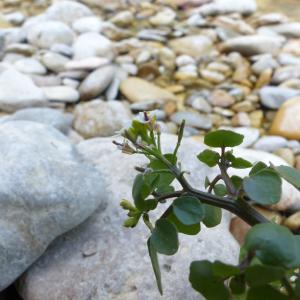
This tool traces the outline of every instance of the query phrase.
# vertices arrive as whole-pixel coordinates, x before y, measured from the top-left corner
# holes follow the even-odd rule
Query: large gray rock
[[[261,103],[268,108],[274,109],[278,109],[286,100],[293,98],[300,95],[300,90],[282,87],[272,86],[264,86],[259,92],[260,97],[261,99]]]
[[[41,89],[34,84],[31,78],[13,69],[8,69],[0,74],[0,109],[8,112],[12,112],[19,109],[28,107],[37,106],[46,106],[48,102],[47,101]]]
[[[259,54],[269,53],[276,54],[279,50],[284,40],[280,37],[267,36],[259,35],[250,35],[248,36],[242,36],[229,39],[222,44],[222,50],[225,52],[238,52],[245,56],[249,56]]]
[[[99,205],[103,199],[104,191],[101,174],[90,165],[83,162],[81,157],[65,136],[55,129],[38,123],[25,121],[12,121],[0,124],[0,161],[1,165],[0,176],[0,208],[1,212],[0,221],[1,226],[0,231],[0,291],[8,286],[38,258],[55,238],[83,222]]]
[[[157,299],[180,300],[184,299],[195,300],[201,298],[196,292],[192,290],[188,281],[189,264],[193,260],[198,259],[221,260],[232,263],[236,263],[238,256],[238,245],[228,231],[229,214],[225,214],[221,225],[213,229],[206,229],[204,225],[198,238],[192,237],[180,236],[181,246],[178,254],[173,257],[159,256],[164,287],[164,296],[160,297],[156,287],[155,281],[147,251],[146,239],[150,232],[142,224],[133,230],[123,229],[122,224],[127,214],[119,207],[119,201],[124,198],[130,199],[132,183],[136,174],[134,166],[142,164],[145,160],[139,156],[126,156],[112,146],[112,139],[93,139],[88,141],[80,143],[78,148],[82,155],[103,171],[107,189],[106,197],[106,209],[97,211],[89,221],[55,242],[49,250],[22,278],[20,291],[25,300],[58,300],[65,299],[80,300],[84,299],[99,300],[152,300]],[[206,167],[201,168],[195,155],[204,147],[193,141],[184,140],[180,156],[184,169],[193,172],[192,184],[202,185],[208,171]],[[172,149],[176,141],[173,136],[164,136],[162,140],[165,144],[168,151]]]
[[[208,229],[203,225],[198,238],[192,237],[180,236],[181,244],[179,252],[173,257],[159,256],[164,288],[164,297],[159,297],[146,248],[146,239],[150,234],[143,224],[132,230],[122,228],[122,223],[125,218],[125,212],[118,206],[120,199],[131,199],[131,188],[135,174],[134,167],[142,164],[146,161],[139,156],[126,156],[112,146],[112,139],[106,138],[89,140],[79,144],[78,149],[83,156],[103,172],[105,183],[107,188],[106,209],[97,211],[87,222],[55,242],[40,260],[27,271],[20,281],[19,290],[25,300],[58,300],[65,299],[80,300],[84,299],[97,300],[150,300],[157,299],[178,300],[187,299],[191,300],[202,299],[191,288],[188,282],[188,269],[191,261],[197,259],[221,260],[231,263],[236,263],[238,255],[238,246],[228,231],[229,214],[224,213],[222,223],[214,229]],[[196,155],[203,149],[203,145],[191,139],[184,138],[179,153],[179,159],[182,163],[183,170],[191,172],[187,177],[193,186],[203,188],[205,175],[213,178],[216,174],[216,170],[210,169],[196,159]],[[235,154],[246,158],[253,162],[259,157],[266,162],[272,161],[275,165],[284,163],[281,159],[273,155],[251,150],[241,149],[236,149]],[[175,136],[163,135],[162,140],[165,151],[170,152],[174,148],[176,141]],[[286,183],[283,196],[289,199],[299,193],[296,189],[288,190],[291,186]],[[245,176],[246,170],[238,170],[236,174]]]
[[[36,122],[52,126],[61,131],[61,132],[66,134],[70,129],[72,124],[73,118],[72,114],[68,113],[64,113],[58,110],[50,108],[26,108],[28,109],[23,109],[16,112],[8,117],[7,121],[14,120],[19,120]]]

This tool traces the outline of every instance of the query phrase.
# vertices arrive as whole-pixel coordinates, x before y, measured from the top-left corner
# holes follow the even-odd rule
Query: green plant
[[[128,218],[123,225],[127,227],[135,227],[141,219],[149,229],[150,235],[147,244],[158,288],[162,295],[163,291],[158,258],[158,254],[172,255],[177,252],[179,245],[178,233],[190,235],[199,234],[202,223],[209,227],[217,226],[221,221],[222,214],[220,209],[225,209],[235,214],[252,226],[240,251],[240,261],[237,266],[229,265],[219,261],[212,262],[204,260],[191,262],[189,279],[193,288],[209,300],[244,299],[251,300],[270,299],[274,300],[289,299],[300,299],[300,236],[295,235],[286,228],[269,221],[255,210],[250,204],[269,205],[277,203],[281,196],[281,178],[285,179],[296,187],[300,189],[300,173],[294,169],[286,166],[274,166],[258,162],[254,165],[242,158],[234,156],[231,148],[240,145],[243,140],[243,136],[232,131],[220,130],[209,133],[205,137],[204,142],[208,147],[220,149],[218,152],[207,148],[196,157],[201,161],[211,167],[218,166],[220,173],[211,181],[206,177],[205,182],[206,193],[191,186],[186,179],[180,163],[177,159],[177,153],[183,137],[184,121],[179,129],[177,145],[172,153],[163,153],[161,147],[161,133],[155,119],[144,112],[143,120],[134,120],[129,128],[121,132],[124,139],[123,143],[114,142],[127,154],[140,154],[146,156],[149,162],[145,168],[135,167],[139,172],[134,181],[132,191],[133,203],[123,199],[121,205],[128,213]],[[150,219],[150,212],[156,209],[158,205],[165,204],[171,201],[164,212],[155,222]],[[249,168],[250,172],[247,177],[229,176],[228,168]],[[172,183],[176,179],[183,188],[175,191]]]

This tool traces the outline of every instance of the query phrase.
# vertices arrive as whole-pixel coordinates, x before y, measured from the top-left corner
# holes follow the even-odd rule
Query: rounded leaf
[[[171,213],[168,214],[167,219],[174,224],[177,229],[178,232],[181,233],[188,235],[196,235],[200,232],[201,228],[201,227],[200,223],[195,224],[191,225],[186,225],[179,221],[172,211]]]
[[[244,136],[235,132],[227,130],[218,130],[207,134],[204,139],[204,143],[209,146],[212,147],[234,147],[239,145],[243,142]]]
[[[264,205],[271,205],[276,203],[280,200],[281,196],[281,178],[273,171],[269,169],[265,169],[248,177],[244,178],[243,182],[243,186],[244,190],[250,199],[257,203]]]
[[[209,228],[217,226],[219,224],[220,224],[222,217],[222,212],[221,208],[212,206],[211,205],[203,204],[205,211],[205,215],[203,220],[202,221],[205,225],[205,226]]]
[[[210,167],[212,167],[216,166],[220,158],[219,152],[218,154],[217,152],[207,149],[203,151],[196,157],[200,160],[200,161],[204,163]]]
[[[282,178],[283,178],[294,186],[298,189],[300,189],[300,172],[297,170],[291,167],[287,166],[278,166],[280,167],[275,167],[275,169]]]
[[[203,206],[199,200],[197,198],[189,196],[184,196],[177,198],[173,203],[172,208],[173,206],[173,212],[180,222],[186,225],[191,225],[199,223],[203,219],[204,215],[204,211]]]
[[[159,253],[167,255],[172,255],[176,253],[178,249],[179,246],[178,235],[176,228],[173,224],[166,219],[159,219],[156,223],[154,229],[150,238],[153,246],[156,250]]]

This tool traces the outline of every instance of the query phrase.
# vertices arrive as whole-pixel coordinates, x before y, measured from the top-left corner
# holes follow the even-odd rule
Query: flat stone
[[[28,34],[28,39],[29,43],[37,47],[49,49],[53,44],[57,43],[61,43],[69,45],[72,44],[74,38],[74,34],[70,28],[65,24],[61,22],[57,21],[45,21],[47,22],[42,22],[32,27],[31,28]]]
[[[74,114],[75,117],[74,122],[74,126],[75,130],[85,138],[102,137],[115,135],[117,131],[119,131],[129,123],[132,118],[132,116],[128,106],[122,102],[116,101],[110,101],[106,102],[102,100],[94,100],[89,102],[77,105]]]
[[[13,69],[8,69],[0,74],[0,109],[8,112],[12,112],[22,108],[37,106],[46,106],[48,102],[47,102],[46,98],[41,89],[36,86],[33,82],[31,78]]]
[[[206,36],[202,35],[191,35],[193,36],[189,36],[176,39],[170,40],[169,44],[170,48],[174,50],[177,54],[185,54],[197,58],[203,55],[210,53],[212,50],[213,45],[211,39]]]
[[[277,84],[279,84],[287,80],[292,79],[299,79],[300,77],[300,65],[296,65],[292,66],[287,66],[276,69],[272,79],[272,83]]]
[[[69,58],[61,54],[49,51],[43,55],[41,59],[44,65],[50,70],[55,73],[59,73],[65,70],[66,63],[67,64],[70,60]]]
[[[282,38],[278,37],[265,36],[259,35],[251,35],[247,36],[236,37],[223,42],[222,49],[225,53],[237,51],[243,55],[248,56],[259,54],[268,53],[276,54],[279,50],[283,42]]]
[[[300,22],[293,22],[291,23],[285,23],[277,25],[269,26],[267,28],[281,35],[291,38],[300,38]]]
[[[98,57],[89,57],[87,58],[86,58],[78,60],[74,60],[70,61],[65,65],[65,69],[68,70],[93,70],[109,64],[110,60],[106,58]]]
[[[270,134],[277,135],[285,137],[289,139],[293,139],[300,140],[300,97],[296,97],[285,102],[279,109],[272,123],[270,130]]]
[[[234,104],[235,102],[235,101],[234,97],[229,94],[228,92],[219,89],[212,92],[212,93],[210,96],[210,101],[213,106],[217,106],[226,108]]]
[[[124,96],[131,102],[137,102],[156,101],[159,103],[163,103],[169,101],[176,101],[177,99],[175,95],[165,89],[161,88],[154,84],[142,79],[135,77],[131,77],[124,79],[121,83],[120,89]]]
[[[273,109],[278,109],[283,103],[289,99],[293,98],[300,95],[300,90],[282,87],[270,86],[264,86],[259,92],[260,97],[261,99],[261,103],[268,108]]]
[[[180,111],[172,115],[170,119],[175,123],[179,125],[181,124],[184,119],[187,126],[189,126],[201,129],[209,129],[212,127],[212,123],[209,117],[203,114],[197,113],[199,112]]]
[[[116,71],[116,69],[114,65],[109,65],[100,68],[94,71],[87,76],[81,84],[79,88],[79,92],[82,100],[90,100],[95,98],[105,91],[112,81]]]
[[[71,103],[77,102],[79,100],[80,96],[79,92],[75,89],[69,86],[53,86],[49,87],[43,87],[42,89],[48,101],[56,102]]]
[[[0,256],[1,262],[0,291],[8,286],[42,255],[52,241],[59,236],[81,223],[91,215],[104,199],[104,187],[102,183],[102,175],[89,164],[84,162],[79,154],[66,137],[54,128],[36,122],[22,121],[11,121],[0,124],[0,141],[2,146],[0,152],[1,170],[2,178],[0,186],[1,195],[0,206],[3,213],[1,217],[1,247]]]
[[[276,136],[264,136],[259,139],[254,145],[253,148],[259,150],[267,152],[273,152],[280,148],[286,147],[287,145],[287,140],[283,137],[275,135]]]

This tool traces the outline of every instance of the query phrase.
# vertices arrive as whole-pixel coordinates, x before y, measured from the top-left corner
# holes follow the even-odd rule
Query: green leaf
[[[195,235],[199,233],[201,229],[201,227],[200,223],[191,225],[186,225],[179,221],[172,211],[167,217],[168,220],[174,224],[177,229],[178,232],[189,235]]]
[[[234,147],[240,145],[243,141],[244,137],[241,135],[232,131],[226,130],[218,130],[207,134],[204,139],[204,143],[209,146],[212,147]]]
[[[159,181],[157,184],[157,188],[162,188],[160,187],[168,186],[174,181],[175,177],[172,173],[168,173],[169,169],[166,167],[164,163],[157,159],[152,159],[148,165],[147,167],[155,171],[159,170],[164,171],[159,174]],[[176,164],[177,159],[172,155],[174,154],[165,154],[164,157],[173,164]],[[149,176],[157,176],[157,174],[153,174]]]
[[[298,276],[295,282],[295,295],[299,297],[300,297],[300,274],[298,274]]]
[[[266,164],[262,162],[257,162],[252,168],[250,172],[249,171],[249,175],[253,175],[263,170],[264,169],[268,168]]]
[[[244,190],[251,200],[257,203],[264,205],[269,205],[277,203],[281,197],[281,179],[276,173],[269,169],[265,169],[249,177],[244,178],[243,182],[243,186]]]
[[[181,196],[183,197],[178,197],[173,203],[173,212],[180,222],[186,225],[191,225],[199,223],[203,219],[205,212],[203,206],[197,198],[190,196]]]
[[[275,167],[275,169],[282,178],[283,178],[294,186],[298,189],[300,189],[300,172],[297,170],[291,167],[287,166],[277,166],[279,167]]]
[[[210,185],[210,182],[208,177],[206,175],[205,180],[204,184],[206,190]]]
[[[246,289],[246,285],[244,276],[242,275],[237,275],[239,276],[232,277],[230,281],[229,286],[233,294],[237,295],[242,294],[244,293]]]
[[[293,235],[294,239],[295,249],[296,249],[295,252],[295,258],[292,263],[290,263],[289,267],[292,268],[300,268],[300,236],[298,235]]]
[[[203,220],[202,221],[205,225],[205,226],[209,228],[217,226],[219,224],[220,224],[222,217],[222,212],[221,208],[212,206],[211,205],[203,204],[205,211],[205,215]]]
[[[267,265],[287,267],[288,268],[292,266],[297,258],[298,254],[298,248],[293,234],[285,227],[272,223],[266,223],[262,224],[259,224],[252,227],[246,236],[245,241],[244,247],[248,252],[255,252],[257,257],[263,264]]]
[[[243,179],[241,177],[234,175],[231,177],[231,180],[235,188],[238,189],[242,186]]]
[[[231,167],[239,169],[243,169],[252,167],[252,163],[242,158],[236,157],[238,158],[235,158],[232,162],[232,163]]]
[[[175,191],[175,188],[172,186],[161,186],[159,187],[158,187],[156,191],[160,196],[165,195],[171,193]]]
[[[152,142],[150,137],[149,136],[148,131],[148,127],[146,123],[143,123],[137,120],[133,120],[132,123],[131,128],[129,129],[132,135],[133,135],[136,137],[135,139],[139,136],[140,136],[142,140],[148,144],[151,144]]]
[[[151,261],[151,262],[155,276],[158,289],[161,295],[163,294],[163,291],[161,279],[161,274],[158,259],[157,253],[151,242],[150,237],[147,241],[148,251]]]
[[[245,278],[248,284],[252,287],[265,285],[274,281],[280,280],[284,277],[285,273],[285,269],[279,267],[263,265],[255,265],[247,267],[247,268],[245,272]]]
[[[142,174],[138,174],[135,179],[132,190],[132,198],[133,196],[135,206],[141,211],[143,211],[145,208],[145,199],[150,195],[152,191],[151,187],[147,184],[143,175]]]
[[[225,185],[223,184],[216,184],[213,189],[213,190],[215,194],[216,195],[221,197],[225,197],[223,196],[227,195],[227,189]]]
[[[209,167],[213,167],[216,166],[220,158],[219,152],[218,154],[217,152],[207,149],[205,150],[199,154],[198,154],[197,158],[202,162],[209,166]]]
[[[239,169],[249,168],[252,167],[252,163],[244,159],[239,157],[235,157],[232,152],[233,151],[228,151],[225,153],[225,157],[230,163],[231,161],[231,167]]]
[[[266,286],[256,287],[250,288],[247,295],[247,300],[288,300],[289,298],[281,293],[277,290],[269,285],[264,285]]]
[[[223,279],[240,274],[240,270],[239,267],[223,263],[224,262],[219,261],[215,261],[212,265],[213,274],[218,277],[225,278]]]
[[[156,223],[154,229],[150,238],[152,244],[158,253],[164,254],[167,255],[172,255],[176,253],[178,249],[179,245],[178,236],[176,228],[173,224],[166,219],[159,219]]]
[[[229,292],[222,281],[218,277],[214,276],[212,267],[212,263],[204,260],[205,261],[195,261],[191,263],[190,268],[190,272],[189,279],[191,283],[193,288],[204,296],[208,300],[215,300],[220,299],[225,300],[229,299]]]

